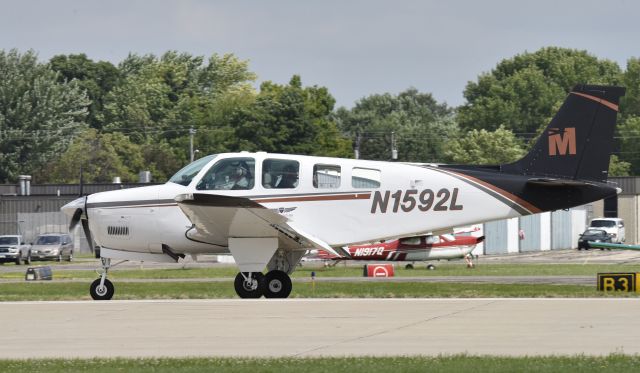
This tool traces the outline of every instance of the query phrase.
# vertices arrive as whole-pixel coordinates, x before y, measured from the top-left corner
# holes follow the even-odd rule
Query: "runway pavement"
[[[71,357],[114,357],[249,356],[297,356],[430,355],[464,353],[520,356],[525,355],[571,355],[576,354],[599,355],[614,353],[639,354],[640,348],[637,337],[640,333],[640,299],[418,299],[204,300],[79,302],[14,302],[0,303],[0,314],[5,322],[0,338],[0,358]]]

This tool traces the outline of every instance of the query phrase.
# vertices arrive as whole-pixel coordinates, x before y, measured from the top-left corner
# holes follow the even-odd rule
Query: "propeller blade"
[[[85,236],[90,247],[91,252],[93,253],[94,251],[94,244],[91,233],[89,227],[88,220],[84,219],[82,219],[82,225],[85,235]]]
[[[79,221],[80,221],[83,211],[83,210],[79,208],[77,209],[76,209],[71,219],[69,227],[69,231],[73,230],[76,226]]]

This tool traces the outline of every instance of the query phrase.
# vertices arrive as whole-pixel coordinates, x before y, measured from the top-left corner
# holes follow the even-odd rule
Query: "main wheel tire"
[[[265,278],[263,274],[259,272],[253,272],[252,275],[251,282],[245,281],[245,277],[244,278],[243,273],[239,272],[236,276],[234,283],[234,287],[237,294],[239,296],[242,298],[259,298],[263,295],[265,286]],[[245,275],[249,274],[245,272]]]
[[[429,264],[428,266],[427,264],[427,269],[430,270],[434,270],[436,269],[435,265],[431,264]]]
[[[21,265],[23,263],[22,258],[21,252],[16,258],[15,263],[17,265]]]
[[[286,298],[290,295],[292,288],[292,283],[290,277],[285,272],[278,270],[272,270],[266,274],[265,279],[265,285],[264,294],[265,298]]]
[[[405,265],[405,269],[409,270],[414,269],[414,265],[411,263],[409,263]]]
[[[90,289],[90,293],[91,297],[95,300],[110,300],[113,296],[115,291],[114,286],[110,280],[105,279],[103,288],[100,285],[101,279],[97,279],[91,284]]]

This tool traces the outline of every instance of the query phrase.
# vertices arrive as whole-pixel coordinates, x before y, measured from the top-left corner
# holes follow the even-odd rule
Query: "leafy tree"
[[[120,133],[100,133],[94,129],[88,129],[75,139],[61,157],[49,165],[47,173],[40,178],[45,182],[58,182],[75,183],[79,182],[80,170],[82,166],[84,182],[93,183],[110,183],[116,175],[126,182],[136,182],[138,173],[144,166],[141,146],[133,143],[124,135]]]
[[[108,122],[106,130],[127,133],[135,144],[145,144],[145,159],[155,165],[157,177],[163,178],[172,174],[181,165],[188,161],[188,132],[191,127],[197,129],[196,147],[204,153],[228,150],[226,144],[233,133],[228,124],[230,115],[236,108],[236,104],[253,101],[254,92],[250,84],[256,76],[248,70],[248,63],[230,54],[221,56],[214,54],[207,60],[203,57],[184,53],[168,52],[159,58],[152,55],[141,56],[131,55],[118,65],[123,75],[122,82],[109,93],[105,107],[105,116]]]
[[[632,116],[640,117],[640,58],[630,58],[627,62],[627,67],[623,75],[623,84],[626,88],[625,96],[622,98],[620,106],[620,113],[624,120],[625,118]]]
[[[70,81],[74,79],[78,80],[78,85],[82,88],[86,90],[88,96],[91,100],[87,121],[91,127],[99,129],[104,125],[104,118],[103,111],[105,96],[118,84],[120,72],[112,63],[103,61],[95,62],[90,59],[84,54],[70,55],[58,55],[51,58],[49,64],[53,70],[59,72],[58,80],[61,82]]]
[[[452,115],[452,110],[444,104],[438,104],[431,94],[418,92],[415,88],[411,88],[397,95],[387,93],[368,96],[357,102],[354,108],[348,110],[342,107],[337,111],[336,116],[340,129],[350,137],[356,141],[360,140],[360,158],[366,159],[387,160],[391,158],[392,138],[393,133],[397,146],[399,161],[434,162],[442,161],[444,157],[444,150],[446,142],[457,134],[457,127]]]
[[[234,141],[228,145],[231,150],[264,151],[297,154],[305,154],[329,156],[348,156],[352,153],[350,141],[342,137],[331,115],[335,101],[326,88],[322,87],[303,87],[299,76],[293,76],[288,85],[280,85],[270,82],[266,82],[261,85],[260,92],[253,103],[236,111],[231,120]]]
[[[618,155],[620,160],[630,163],[629,173],[636,175],[640,174],[640,150],[637,145],[640,138],[640,117],[631,115],[626,117],[617,127],[617,135],[619,142],[619,151]]]
[[[534,137],[550,120],[574,85],[581,83],[600,84],[619,84],[621,79],[621,70],[615,62],[596,58],[585,51],[553,47],[547,47],[532,53],[524,53],[502,61],[489,73],[480,75],[477,82],[469,82],[463,94],[467,102],[460,108],[457,119],[461,128],[465,130],[480,129],[492,131],[502,126],[523,137]]]
[[[515,161],[524,156],[526,152],[522,143],[510,130],[501,127],[493,131],[472,129],[467,134],[449,142],[446,154],[453,163],[489,165],[508,163]]]
[[[0,180],[4,182],[15,181],[18,174],[33,174],[66,149],[73,136],[86,127],[85,119],[90,101],[76,81],[60,82],[58,74],[47,65],[38,62],[36,53],[31,51],[21,54],[16,50],[5,51],[0,49]],[[37,174],[35,180],[39,182]]]
[[[608,175],[611,176],[630,176],[631,172],[631,164],[628,162],[622,161],[615,155],[611,155],[609,168]]]

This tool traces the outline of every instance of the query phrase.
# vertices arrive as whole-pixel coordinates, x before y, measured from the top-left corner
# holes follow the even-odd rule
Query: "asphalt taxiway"
[[[430,355],[463,353],[519,356],[530,355],[603,355],[613,353],[639,354],[640,348],[637,338],[640,333],[640,299],[626,298],[606,299],[355,299],[213,300],[36,302],[0,302],[0,314],[6,322],[0,335],[0,358],[79,357],[123,357],[244,356],[339,356]]]

